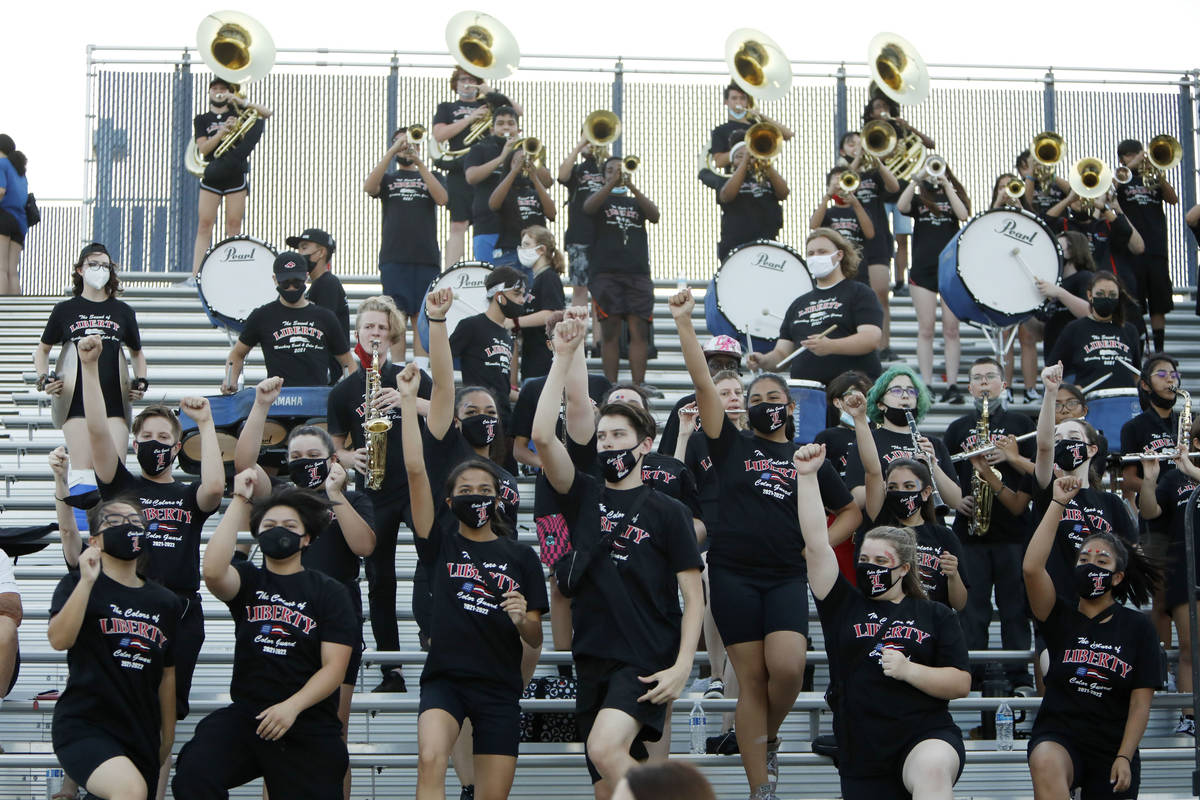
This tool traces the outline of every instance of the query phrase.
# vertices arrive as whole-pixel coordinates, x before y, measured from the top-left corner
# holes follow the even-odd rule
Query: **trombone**
[[[1056,166],[1063,158],[1065,154],[1065,141],[1063,137],[1052,131],[1044,131],[1033,138],[1030,148],[1030,154],[1035,163],[1033,170],[1034,176],[1038,183],[1039,188],[1042,192],[1046,191],[1054,175]]]
[[[513,150],[520,149],[527,155],[523,169],[524,174],[528,175],[533,164],[543,162],[545,154],[544,147],[540,139],[534,136],[527,136],[517,140],[513,145]]]
[[[1144,187],[1153,188],[1157,187],[1163,178],[1165,172],[1173,168],[1181,162],[1183,153],[1181,144],[1176,138],[1168,134],[1160,134],[1152,139],[1148,145],[1139,170],[1142,176]]]
[[[619,118],[614,112],[602,109],[591,112],[585,119],[582,130],[583,137],[589,142],[592,156],[599,164],[607,155],[607,146],[620,137],[621,123]]]

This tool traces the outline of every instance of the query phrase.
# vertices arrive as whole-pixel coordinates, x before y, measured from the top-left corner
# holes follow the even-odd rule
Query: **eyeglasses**
[[[998,373],[994,372],[990,372],[985,374],[975,374],[971,376],[970,381],[972,383],[982,384],[1000,380],[1002,376]]]
[[[1076,399],[1072,399],[1067,401],[1059,401],[1055,402],[1055,407],[1056,411],[1065,411],[1082,408],[1082,403]]]
[[[135,513],[127,515],[113,513],[107,514],[101,518],[101,523],[103,527],[113,527],[125,524],[141,524],[142,520],[139,514]]]
[[[1105,293],[1107,292],[1094,292],[1092,296],[1093,300],[1101,298],[1115,299],[1119,299],[1119,293],[1117,292]]]
[[[87,261],[82,265],[86,268],[108,268],[111,266],[111,262]]]
[[[1178,382],[1181,378],[1181,374],[1177,371],[1169,371],[1164,369],[1160,369],[1151,373],[1152,376],[1161,379],[1172,379]]]
[[[887,394],[893,397],[900,399],[908,397],[917,398],[919,395],[918,389],[911,387],[892,387],[887,390]]]

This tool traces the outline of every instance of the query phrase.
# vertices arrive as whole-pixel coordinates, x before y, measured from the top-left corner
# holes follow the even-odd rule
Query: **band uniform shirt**
[[[547,376],[553,360],[544,325],[521,328],[521,336],[522,344],[520,365],[523,378]],[[566,308],[566,299],[562,279],[552,265],[548,265],[539,272],[535,272],[530,290],[532,298],[525,306],[525,314],[532,314],[544,310],[559,311]]]
[[[121,390],[120,363],[120,350],[122,343],[132,352],[140,352],[142,345],[135,312],[127,303],[113,298],[98,302],[76,296],[55,304],[47,321],[40,340],[46,346],[70,342],[76,345],[88,335],[101,335],[102,347],[97,368],[105,401],[106,417],[124,417],[124,397]],[[82,399],[83,383],[76,350],[77,377],[74,393],[71,399],[71,412],[83,416]]]
[[[211,137],[215,135],[222,124],[231,117],[235,119],[239,116],[239,111],[231,110],[220,113],[209,111],[196,116],[193,121],[194,140],[198,143],[199,139]],[[223,172],[244,173],[249,171],[248,159],[239,156],[239,148],[232,148],[219,159],[214,159],[215,151],[209,153],[208,157],[210,164],[217,161],[221,163]],[[260,119],[255,125],[262,125],[264,121]]]
[[[532,179],[520,174],[515,179],[508,192],[498,213],[500,222],[499,235],[496,244],[496,249],[515,250],[520,244],[522,232],[527,226],[546,226],[546,219],[542,203]]]
[[[728,120],[713,129],[710,135],[710,153],[728,152],[732,146],[730,140],[731,135],[738,130],[745,131],[752,127],[748,121],[740,120]]]
[[[334,313],[344,337],[349,343],[349,307],[345,292],[340,280],[328,267],[322,274],[312,281],[305,295],[309,301],[329,310]],[[338,361],[331,354],[329,358],[330,384],[334,384],[342,377],[343,369]]]
[[[1139,378],[1126,367],[1116,363],[1119,358],[1135,366],[1141,364],[1141,342],[1133,323],[1126,322],[1120,327],[1111,321],[1103,322],[1086,317],[1073,320],[1066,325],[1045,362],[1050,365],[1062,361],[1064,375],[1074,375],[1074,383],[1079,386],[1088,386],[1101,379],[1106,380],[1092,388],[1134,388]]]
[[[570,177],[565,184],[568,191],[568,223],[564,238],[564,245],[591,245],[594,238],[594,218],[583,211],[583,205],[586,199],[604,186],[603,170],[589,152],[585,152],[579,162],[573,166]]]
[[[477,108],[485,104],[482,100],[476,100],[466,101],[457,99],[453,101],[439,103],[436,108],[433,124],[452,124],[468,116]],[[465,128],[442,145],[443,149],[449,151],[461,150],[470,147],[464,140],[470,133],[472,126],[468,124]],[[454,159],[445,159],[451,163],[448,171],[463,171],[462,157]]]
[[[238,341],[251,348],[261,344],[268,377],[283,377],[287,386],[329,386],[329,356],[340,356],[349,352],[349,344],[334,313],[323,307],[311,302],[300,308],[289,308],[278,299],[252,310]]]
[[[972,451],[988,445],[1005,436],[1017,436],[1035,431],[1035,423],[1027,414],[1003,409],[989,415],[990,442],[979,441],[977,434],[979,412],[973,411],[956,419],[947,427],[943,440],[950,456]],[[990,525],[986,534],[973,536],[969,534],[969,521],[966,514],[956,514],[953,530],[965,542],[1014,542],[1023,544],[1032,531],[1032,521],[1027,509],[1015,517],[998,498],[993,496]],[[1002,485],[1015,493],[1026,487],[1026,476],[1006,460],[991,467],[1000,472]],[[964,460],[955,465],[954,477],[965,494],[972,490],[974,469],[969,460]],[[1018,453],[1031,461],[1036,458],[1036,442],[1031,438],[1017,443]]]
[[[601,208],[593,216],[595,237],[589,253],[589,274],[616,273],[650,275],[648,244],[645,217],[636,199],[628,191],[620,192],[613,190]]]
[[[1161,187],[1157,186],[1150,188],[1146,187],[1141,173],[1134,170],[1130,181],[1124,184],[1115,184],[1121,209],[1142,237],[1145,244],[1146,255],[1168,256],[1166,219],[1163,206],[1163,195]]]
[[[489,207],[489,200],[493,192],[509,169],[509,159],[505,158],[483,181],[473,185],[472,222],[474,235],[500,234],[500,216]],[[473,145],[465,156],[464,169],[484,165],[499,156],[503,151],[506,140],[498,136],[488,135]]]
[[[718,245],[718,257],[723,261],[734,248],[760,239],[775,240],[782,226],[782,206],[775,194],[774,188],[767,177],[757,178],[749,167],[737,194],[730,202],[721,203],[719,189],[717,195],[721,216],[720,237]]]
[[[511,365],[513,354],[513,337],[505,327],[494,322],[483,313],[462,319],[449,338],[451,353],[459,360],[463,386],[482,386],[492,391],[502,420],[508,426],[510,409],[509,396],[512,384]]]
[[[781,323],[779,338],[789,340],[798,349],[806,338],[820,334],[832,326],[836,327],[825,336],[830,339],[839,339],[854,335],[862,325],[883,326],[882,307],[871,288],[856,280],[844,279],[832,286],[825,288],[817,287],[795,299],[788,308]],[[829,354],[821,357],[807,351],[792,360],[789,372],[792,378],[813,380],[825,384],[845,371],[857,369],[873,379],[883,373],[877,352],[872,350],[860,355]]]
[[[384,174],[377,196],[383,209],[381,244],[378,262],[441,267],[441,258],[436,229],[438,206],[432,197],[421,173],[414,169],[398,169]],[[435,173],[435,178],[445,187],[447,182],[443,175]]]
[[[1121,539],[1128,548],[1138,543],[1138,529],[1122,496],[1088,486],[1083,488],[1066,504],[1056,530],[1053,550],[1047,560],[1046,568],[1059,597],[1077,598],[1073,573],[1079,550],[1086,539],[1094,533],[1108,533]],[[1033,498],[1034,519],[1041,522],[1053,498],[1053,482],[1043,488],[1035,486]]]

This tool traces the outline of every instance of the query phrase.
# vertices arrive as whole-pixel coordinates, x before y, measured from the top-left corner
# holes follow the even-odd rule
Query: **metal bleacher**
[[[33,389],[31,354],[56,297],[0,298],[0,474],[4,479],[0,501],[0,525],[37,525],[53,520],[52,481],[45,454],[63,442],[51,422],[46,397]],[[45,798],[45,770],[57,766],[50,745],[51,704],[34,700],[39,691],[62,688],[67,677],[65,655],[51,651],[45,637],[49,598],[63,571],[58,543],[20,560],[16,570],[26,610],[20,633],[23,661],[20,678],[9,699],[0,705],[0,798]],[[379,676],[378,665],[363,666],[349,723],[355,799],[412,797],[416,775],[416,714],[421,655],[409,601],[415,556],[408,533],[402,530],[396,558],[400,582],[398,608],[402,653],[375,655],[367,624],[367,661],[404,663],[409,693],[371,695]],[[183,395],[216,393],[229,343],[225,333],[210,326],[193,291],[160,284],[130,283],[123,297],[137,312],[152,382],[146,401],[176,404]],[[784,726],[780,797],[838,797],[837,773],[829,760],[811,753],[810,742],[815,732],[830,732],[830,719],[821,696],[827,680],[820,628],[813,617],[815,692],[803,693]],[[1142,797],[1189,797],[1193,740],[1173,733],[1179,708],[1191,702],[1190,695],[1158,694],[1142,748]],[[511,797],[525,799],[592,797],[580,744],[523,744]],[[176,731],[177,748],[187,741],[198,719],[228,701],[233,628],[226,608],[203,590],[207,636],[192,692],[192,714]],[[959,797],[1032,797],[1022,738],[1013,752],[996,751],[993,741],[968,741],[968,762],[954,794]],[[665,300],[675,285],[659,283],[655,335],[658,353],[646,379],[665,393],[652,407],[660,422],[690,386]],[[699,763],[723,799],[748,795],[738,757],[687,755],[689,698],[677,702],[672,718],[673,756]],[[1184,297],[1168,322],[1168,351],[1181,358],[1184,378],[1200,374],[1200,322],[1191,312],[1191,299]],[[892,307],[892,345],[907,362],[915,364],[916,319],[908,298],[896,297]],[[979,724],[981,710],[993,711],[1000,700],[974,696],[952,703],[956,720],[966,732]],[[534,546],[531,479],[522,478],[521,538]],[[936,404],[923,426],[941,432],[965,407]],[[991,350],[984,337],[963,326],[963,364]],[[351,304],[380,290],[377,280],[345,278]],[[547,674],[570,655],[553,653],[548,622],[540,672]],[[717,733],[717,717],[734,706],[732,700],[705,703],[711,733]],[[1008,698],[1010,706],[1030,712],[1017,733],[1029,730],[1038,699]],[[247,386],[266,376],[257,349],[247,362]],[[571,701],[532,701],[529,709],[571,710]],[[261,798],[260,784],[255,782],[232,792],[238,798]],[[451,771],[447,796],[455,796],[459,786]],[[701,303],[697,303],[696,324],[703,330]],[[215,527],[219,513],[206,525],[206,539]],[[998,623],[993,626],[993,646],[999,648]],[[1027,659],[1029,654],[1009,653],[994,656]]]

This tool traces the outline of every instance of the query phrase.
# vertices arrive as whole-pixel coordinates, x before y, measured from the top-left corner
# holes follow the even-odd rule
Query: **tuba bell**
[[[881,32],[872,38],[868,48],[867,61],[872,80],[886,96],[903,105],[915,105],[926,99],[929,89],[929,75],[923,60],[913,45],[901,36],[888,32]]]
[[[471,74],[485,81],[503,79],[516,71],[520,58],[519,47],[511,32],[495,18],[485,13],[474,11],[462,11],[450,19],[445,30],[445,38],[450,54],[457,64]]]
[[[777,43],[763,32],[752,29],[744,28],[733,31],[726,40],[725,53],[726,62],[733,81],[748,95],[758,102],[766,102],[781,98],[791,89],[792,71],[789,61]]]

